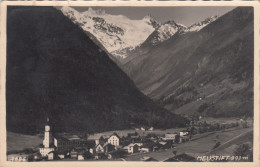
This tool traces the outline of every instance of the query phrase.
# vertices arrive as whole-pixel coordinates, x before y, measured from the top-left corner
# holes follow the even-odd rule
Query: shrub
[[[200,105],[197,111],[197,112],[201,113],[206,109],[209,107],[207,103],[202,103],[204,104]]]
[[[217,142],[213,148],[214,149],[215,149],[221,145],[221,142]]]

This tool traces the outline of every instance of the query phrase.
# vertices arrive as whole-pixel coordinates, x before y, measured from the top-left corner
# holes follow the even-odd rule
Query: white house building
[[[164,138],[162,139],[167,140],[175,140],[175,138],[177,135],[177,133],[166,133]]]
[[[99,144],[95,147],[95,151],[99,153],[103,153],[104,151],[104,147],[100,144]]]
[[[43,143],[43,147],[40,148],[40,154],[44,157],[48,156],[48,152],[49,153],[55,150],[53,143],[53,136],[51,130],[51,128],[49,124],[49,120],[47,117],[47,124],[45,126],[45,130]]]
[[[135,153],[139,151],[139,146],[136,144],[132,143],[128,145],[128,153]]]
[[[120,137],[115,133],[114,133],[109,137],[107,142],[115,146],[119,146],[120,144]]]
[[[188,135],[188,131],[183,131],[179,132],[180,134],[180,136],[187,136]]]

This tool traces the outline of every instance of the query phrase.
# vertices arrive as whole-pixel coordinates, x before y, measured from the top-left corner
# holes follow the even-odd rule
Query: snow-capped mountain
[[[62,7],[61,10],[65,16],[71,19],[74,23],[79,25],[83,30],[88,32],[95,36],[98,41],[106,48],[108,52],[113,53],[113,55],[118,57],[125,58],[125,54],[116,54],[116,51],[123,50],[126,48],[132,50],[137,46],[143,43],[152,32],[157,28],[159,24],[150,16],[146,16],[140,20],[132,20],[125,16],[121,15],[112,15],[108,14],[101,10],[94,10],[90,8],[86,11],[81,13],[74,9],[70,7]]]
[[[112,55],[117,59],[121,61],[130,55],[130,53],[135,51],[139,47],[143,45],[141,44],[147,43],[152,46],[158,45],[164,41],[169,39],[177,33],[182,34],[189,32],[195,31],[195,32],[200,30],[218,18],[217,16],[210,17],[200,22],[187,27],[172,20],[166,22],[161,24],[159,23],[150,15],[145,16],[142,20],[132,20],[125,16],[121,15],[114,15],[108,14],[103,10],[95,10],[91,8],[84,12],[79,12],[73,8],[69,7],[62,7],[61,10],[65,16],[72,20],[75,24],[79,25],[83,30],[89,33],[94,36],[99,43]]]
[[[185,28],[184,32],[199,31],[206,26],[211,23],[215,21],[218,17],[219,16],[211,16],[213,17],[209,17],[202,21],[198,23],[196,23],[192,25],[186,29]]]
[[[185,30],[186,28],[186,26],[179,24],[172,20],[170,21],[168,21],[161,25],[156,30],[151,36],[151,41],[152,45],[157,45],[157,44],[162,42],[168,39],[178,32],[181,32]]]
[[[208,18],[198,23],[196,23],[190,26],[191,27],[185,27],[187,26],[174,22],[176,21],[170,20],[172,21],[168,21],[161,25],[156,29],[154,33],[151,34],[148,38],[149,42],[153,45],[156,45],[166,40],[167,40],[177,33],[182,34],[184,34],[188,32],[197,32],[199,31],[206,26],[214,21],[219,17],[217,16],[213,16]]]

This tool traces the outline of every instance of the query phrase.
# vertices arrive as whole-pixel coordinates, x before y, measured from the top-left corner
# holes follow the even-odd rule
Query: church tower
[[[45,130],[43,144],[45,148],[49,148],[53,143],[53,138],[51,130],[51,127],[49,123],[49,118],[47,118],[47,124],[45,126]]]

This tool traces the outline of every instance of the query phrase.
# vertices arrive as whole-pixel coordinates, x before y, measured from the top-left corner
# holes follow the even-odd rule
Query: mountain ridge
[[[253,52],[254,48],[253,31],[253,9],[249,7],[241,7],[235,9],[220,17],[213,22],[202,28],[200,31],[188,32],[182,35],[177,34],[157,46],[147,50],[129,61],[123,66],[124,70],[134,81],[139,89],[154,100],[157,100],[168,109],[179,114],[204,114],[212,116],[230,116],[253,115],[253,98],[252,94],[253,90]],[[196,112],[205,102],[206,107],[202,113]],[[242,64],[243,61],[247,63]]]
[[[144,126],[165,127],[184,126],[186,120],[179,116],[173,114],[156,104],[137,89],[135,85],[127,75],[110,59],[108,55],[89,38],[78,26],[73,23],[59,11],[51,7],[8,7],[7,22],[7,65],[6,90],[7,130],[22,133],[37,133],[42,130],[47,116],[51,119],[56,132],[73,132],[78,131],[97,132],[110,130],[130,128],[134,126]]]

